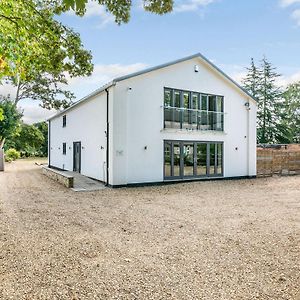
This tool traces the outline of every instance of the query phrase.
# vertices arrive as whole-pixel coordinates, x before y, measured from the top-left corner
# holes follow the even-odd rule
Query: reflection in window
[[[207,173],[207,145],[206,143],[202,143],[197,145],[197,175],[201,176],[205,176]]]
[[[224,97],[220,96],[204,94],[199,93],[166,88],[164,96],[164,124],[165,128],[169,128],[203,130],[212,130],[223,131],[224,127],[223,125],[224,121]]]
[[[164,172],[166,177],[170,177],[171,175],[171,143],[165,143],[164,160]]]

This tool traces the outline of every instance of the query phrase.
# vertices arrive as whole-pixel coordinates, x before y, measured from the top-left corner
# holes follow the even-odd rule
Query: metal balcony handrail
[[[170,109],[176,109],[178,111],[192,111],[197,112],[212,113],[222,114],[224,115],[228,113],[223,112],[214,111],[204,110],[193,109],[187,108],[178,107],[166,106],[162,106],[163,108]]]

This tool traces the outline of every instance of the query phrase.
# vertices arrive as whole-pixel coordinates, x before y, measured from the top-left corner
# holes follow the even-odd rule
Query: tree
[[[281,99],[282,92],[280,88],[276,86],[276,80],[280,75],[276,72],[276,68],[264,57],[261,63],[261,83],[258,92],[260,96],[258,106],[258,120],[259,124],[258,133],[258,137],[261,143],[272,143],[277,142],[280,137],[281,130],[278,131],[278,126],[280,123],[278,107],[279,109],[279,102]]]
[[[46,122],[42,122],[34,124],[40,131],[42,134],[44,138],[44,141],[39,150],[42,156],[46,157],[48,154],[48,123]]]
[[[67,77],[73,77],[90,75],[93,69],[91,53],[83,48],[79,35],[71,29],[54,19],[55,14],[60,13],[64,10],[59,0],[1,0],[0,5],[0,80],[10,83],[16,87],[16,97],[14,101],[15,106],[20,101],[25,98],[37,99],[42,101],[42,106],[46,108],[58,108],[67,106],[73,98],[73,94],[63,89],[62,86],[67,84]]]
[[[258,128],[257,133],[257,139],[258,143],[267,143],[282,142],[286,140],[287,129],[281,119],[282,115],[281,108],[282,90],[276,84],[276,79],[280,76],[276,71],[276,69],[264,56],[259,67],[256,66],[253,59],[251,59],[251,64],[246,77],[243,81],[243,87],[256,98],[258,102],[257,123]]]
[[[283,94],[283,108],[282,112],[283,114],[282,118],[285,127],[289,128],[288,143],[300,143],[300,82],[289,84],[288,86]]]
[[[245,78],[242,81],[244,87],[253,97],[258,98],[259,96],[259,87],[261,83],[261,72],[256,66],[253,58],[251,58],[251,63],[249,68],[246,68],[247,72],[247,74]]]
[[[0,110],[0,121],[3,121],[4,117],[3,113],[3,109],[1,107]]]
[[[119,24],[129,22],[130,16],[130,12],[132,4],[132,1],[128,0],[93,0],[99,3],[99,5],[104,5],[109,12],[115,17],[115,22]],[[145,10],[154,13],[162,15],[171,12],[173,8],[173,0],[143,0],[143,5]],[[81,16],[85,14],[87,4],[88,0],[62,0],[65,9],[70,9],[74,10],[76,14]]]
[[[0,150],[3,146],[5,141],[5,139],[9,138],[15,133],[19,126],[22,115],[17,109],[15,105],[10,101],[7,99],[3,99],[5,100],[0,101],[0,108],[3,112],[3,118],[1,122],[0,120]]]
[[[44,145],[45,139],[42,132],[34,125],[30,125],[22,123],[21,126],[19,133],[15,136],[13,140],[15,145],[14,146],[15,149],[21,152],[22,155],[29,156],[37,156],[42,155],[41,150],[42,146]]]

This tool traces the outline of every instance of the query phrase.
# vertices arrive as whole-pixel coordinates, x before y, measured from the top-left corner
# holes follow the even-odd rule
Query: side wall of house
[[[206,63],[197,58],[191,60],[118,82],[115,87],[115,91],[113,116],[114,124],[113,147],[112,184],[117,185],[133,183],[159,182],[164,180],[163,170],[164,160],[164,140],[201,141],[209,141],[224,142],[224,177],[243,176],[256,176],[256,103]],[[191,131],[171,129],[163,129],[164,114],[163,110],[164,94],[164,87],[193,91],[224,96],[224,105],[225,119],[224,132],[200,131]],[[199,72],[194,71],[194,65],[199,65]],[[248,101],[250,105],[250,111],[245,105]]]
[[[58,116],[50,121],[50,128],[49,132],[50,142],[50,165],[62,169],[73,171],[73,142],[81,142],[81,174],[103,181],[106,180],[106,102],[106,93],[105,91],[100,94],[71,109],[66,112],[66,127],[63,127],[63,115]],[[66,143],[66,155],[63,154],[63,143]]]

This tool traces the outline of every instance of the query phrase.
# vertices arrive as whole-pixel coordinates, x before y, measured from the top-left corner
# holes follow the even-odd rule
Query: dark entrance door
[[[81,142],[74,142],[73,145],[73,171],[76,172],[80,173],[81,171]]]

